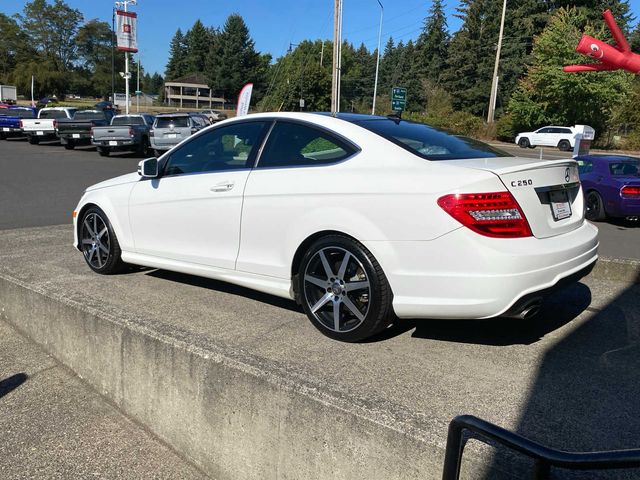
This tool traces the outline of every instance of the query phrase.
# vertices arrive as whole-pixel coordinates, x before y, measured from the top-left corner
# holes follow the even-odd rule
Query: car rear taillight
[[[129,129],[129,135],[133,137],[135,133],[133,128],[131,126]]]
[[[154,136],[154,131],[153,129],[149,131],[149,136],[152,137]]]
[[[620,194],[622,197],[639,198],[640,196],[640,186],[625,186],[620,190]]]
[[[94,136],[94,128],[92,127],[91,126],[90,133],[91,138],[95,137]]]
[[[19,125],[21,129],[24,128],[24,125],[22,120],[19,120]]]
[[[510,192],[490,192],[492,193],[462,194],[449,194],[438,199],[438,205],[454,218],[465,226],[482,235],[491,237],[508,238],[517,238],[533,236],[531,230],[522,210]]]
[[[58,124],[57,120],[54,119],[53,122],[53,128],[56,129],[58,128]]]

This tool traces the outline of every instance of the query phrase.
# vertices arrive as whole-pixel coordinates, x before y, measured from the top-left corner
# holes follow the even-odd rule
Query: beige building
[[[202,74],[191,74],[172,81],[165,82],[164,87],[165,99],[165,103],[170,106],[192,108],[224,108],[226,99],[218,97],[213,97],[212,92],[206,83],[206,80]]]

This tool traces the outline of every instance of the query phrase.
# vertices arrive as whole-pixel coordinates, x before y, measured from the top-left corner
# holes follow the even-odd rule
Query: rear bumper
[[[132,148],[138,146],[139,142],[132,138],[128,139],[121,139],[99,140],[92,140],[91,143],[96,146],[112,148]]]
[[[43,130],[41,131],[24,131],[24,135],[31,137],[31,136],[36,137],[42,139],[47,139],[58,138],[56,131],[52,130]]]
[[[596,263],[598,246],[597,228],[586,221],[582,226],[568,233],[548,238],[499,239],[484,237],[463,227],[432,241],[364,242],[381,264],[387,276],[394,294],[393,306],[397,316],[403,318],[441,318],[472,319],[489,318],[505,314],[523,297],[536,293],[543,295],[563,279],[575,275],[585,274]]]
[[[19,127],[1,127],[0,129],[0,133],[4,135],[5,136],[14,136],[23,135],[23,130]]]

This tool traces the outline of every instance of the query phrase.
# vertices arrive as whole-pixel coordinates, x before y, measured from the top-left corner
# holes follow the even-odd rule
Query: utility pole
[[[490,124],[494,122],[495,111],[498,86],[498,72],[504,28],[504,25],[506,13],[507,0],[504,0],[498,41],[493,76],[487,121]]]
[[[372,107],[372,115],[375,115],[376,99],[377,93],[378,77],[380,57],[381,39],[383,16],[384,7],[380,1],[381,0],[377,0],[377,1],[381,8],[379,30],[377,52],[376,69],[375,76],[374,89]]]
[[[340,79],[341,57],[341,38],[342,34],[341,30],[342,26],[342,0],[334,0],[334,22],[333,45],[332,91],[331,100],[331,114],[335,116],[339,110],[340,106]]]
[[[137,78],[136,99],[136,112],[139,113],[139,102],[140,94],[139,96],[140,88],[140,53],[138,53],[137,72]]]

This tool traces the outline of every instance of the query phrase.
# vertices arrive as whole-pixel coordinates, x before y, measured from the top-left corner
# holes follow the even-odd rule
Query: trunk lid
[[[517,201],[526,217],[535,238],[545,238],[566,233],[582,225],[584,221],[584,202],[579,177],[577,164],[573,159],[561,160],[541,160],[516,157],[497,157],[493,158],[450,161],[452,165],[488,171],[498,176],[504,185]]]

